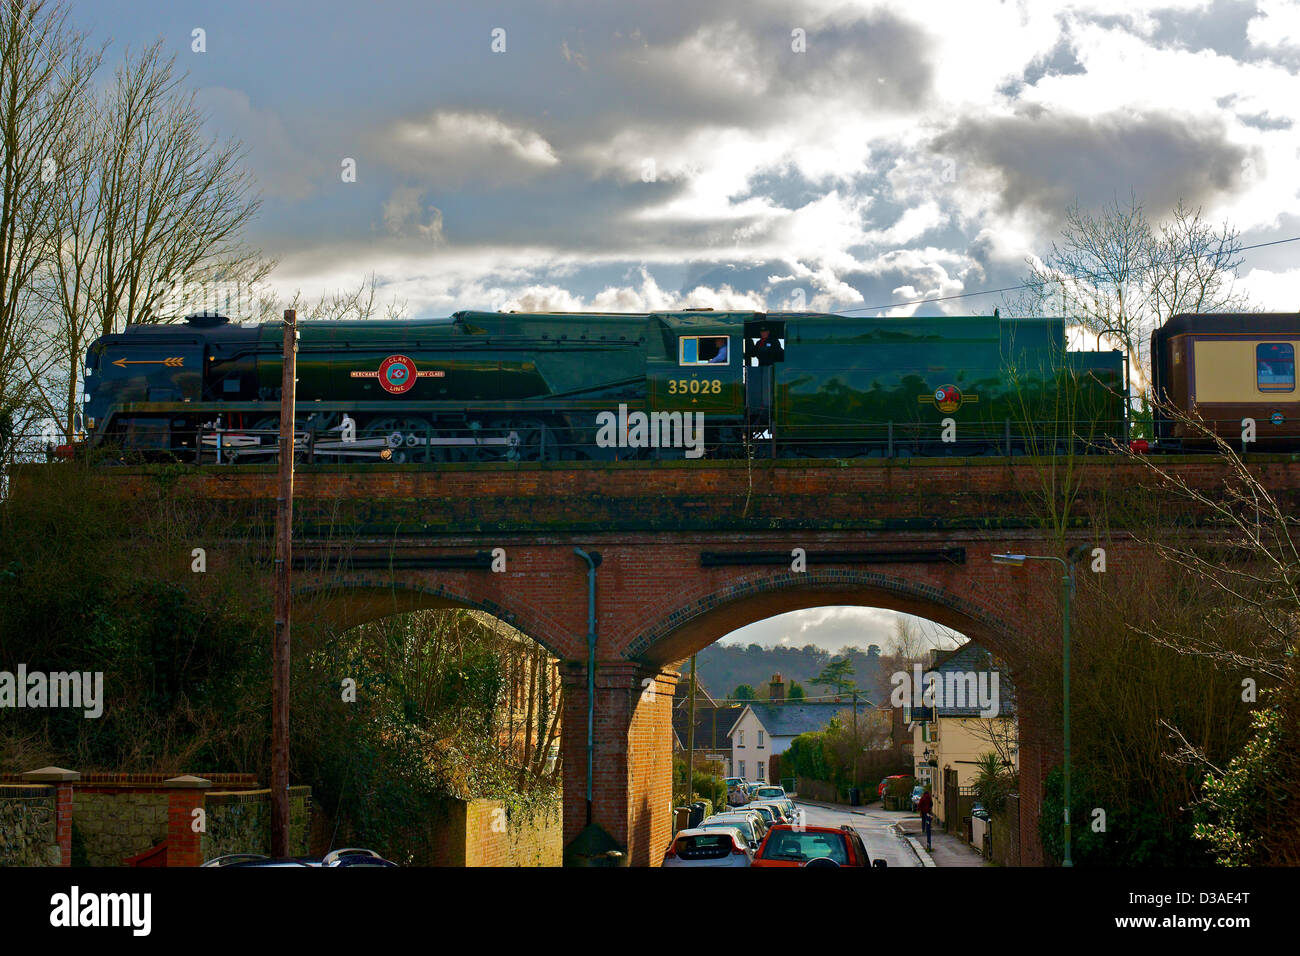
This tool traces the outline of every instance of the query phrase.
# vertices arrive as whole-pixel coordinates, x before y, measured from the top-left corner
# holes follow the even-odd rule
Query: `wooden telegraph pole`
[[[277,499],[275,577],[275,625],[272,660],[271,849],[272,858],[288,857],[289,853],[289,714],[291,579],[296,359],[297,341],[296,310],[285,310],[283,324],[283,369],[279,434],[279,486]]]

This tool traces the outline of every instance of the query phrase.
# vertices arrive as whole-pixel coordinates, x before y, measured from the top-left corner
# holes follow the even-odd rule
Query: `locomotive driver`
[[[760,330],[758,340],[751,345],[749,355],[757,360],[758,366],[768,366],[774,364],[783,358],[783,349],[778,340],[772,337],[769,329],[765,327]]]

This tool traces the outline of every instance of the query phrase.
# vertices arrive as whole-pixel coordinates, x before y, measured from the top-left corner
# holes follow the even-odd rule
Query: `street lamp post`
[[[1071,843],[1071,775],[1070,748],[1071,742],[1070,719],[1070,636],[1071,600],[1074,587],[1074,569],[1073,556],[1070,561],[1056,556],[1046,556],[1002,553],[992,555],[993,563],[1020,566],[1031,560],[1048,560],[1058,562],[1062,567],[1063,651],[1063,726],[1064,746],[1063,765],[1064,787],[1063,838],[1063,866],[1072,868]]]

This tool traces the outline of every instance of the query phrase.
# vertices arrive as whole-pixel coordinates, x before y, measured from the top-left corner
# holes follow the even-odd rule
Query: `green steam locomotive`
[[[687,310],[638,314],[458,312],[448,318],[386,321],[306,321],[298,323],[295,446],[303,459],[320,462],[411,462],[597,460],[757,456],[834,458],[1052,453],[1073,444],[1096,448],[1125,437],[1125,380],[1121,353],[1069,351],[1062,318],[978,316],[868,318],[809,312],[773,313]],[[218,315],[196,315],[176,324],[137,325],[95,341],[87,352],[84,392],[85,445],[112,460],[134,456],[199,464],[274,461],[277,457],[284,326],[280,323],[240,324]]]

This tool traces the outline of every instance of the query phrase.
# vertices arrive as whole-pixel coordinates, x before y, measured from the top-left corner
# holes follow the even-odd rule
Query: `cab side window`
[[[730,364],[729,336],[684,336],[680,339],[679,364],[683,366],[714,365],[725,365]]]
[[[1295,391],[1295,362],[1294,347],[1289,343],[1260,343],[1256,349],[1257,387],[1262,392]]]

